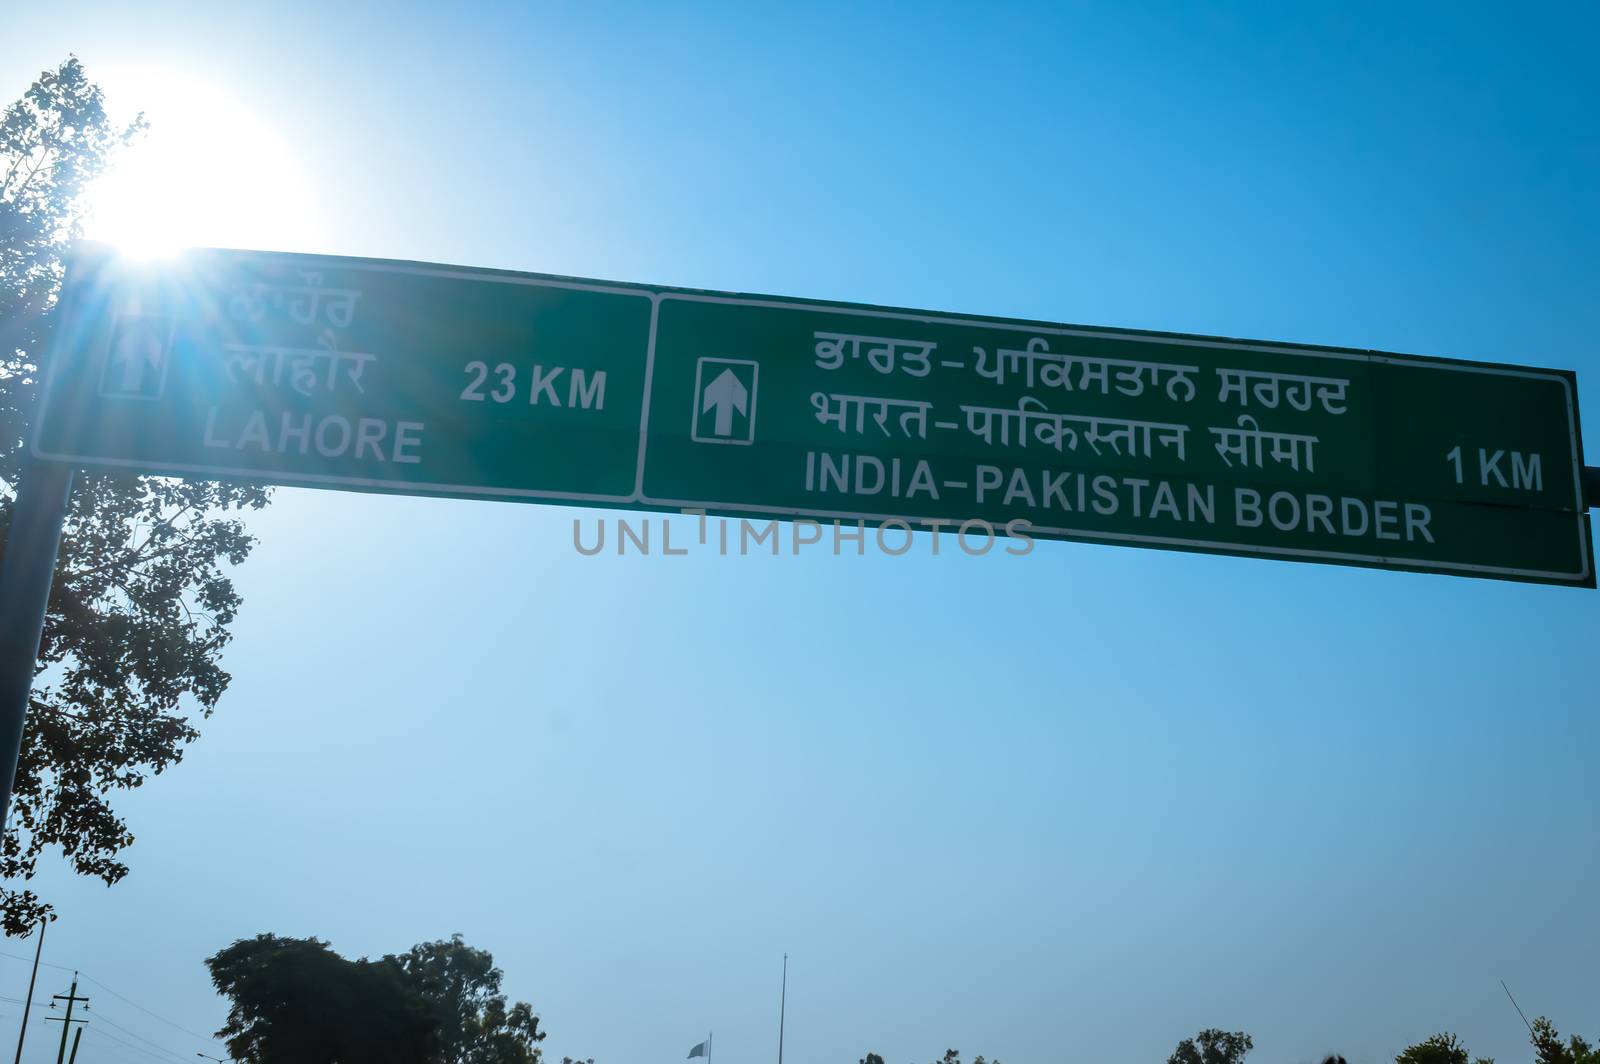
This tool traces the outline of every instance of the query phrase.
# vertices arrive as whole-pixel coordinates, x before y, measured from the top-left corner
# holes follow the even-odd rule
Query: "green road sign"
[[[154,267],[90,249],[70,269],[34,447],[39,459],[167,473],[370,490],[937,527],[980,521],[1042,537],[1595,586],[1573,373],[1309,346],[1088,328],[359,259],[206,250]]]

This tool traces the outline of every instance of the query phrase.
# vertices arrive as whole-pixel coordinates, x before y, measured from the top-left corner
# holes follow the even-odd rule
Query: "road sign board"
[[[979,520],[1056,538],[1595,586],[1573,373],[1323,347],[1148,333],[369,260],[238,252],[195,252],[155,269],[91,249],[71,267],[34,446],[41,460],[357,489],[866,522],[902,521],[916,529]]]

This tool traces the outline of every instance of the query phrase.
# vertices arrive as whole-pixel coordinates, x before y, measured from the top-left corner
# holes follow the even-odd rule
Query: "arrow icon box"
[[[163,394],[174,326],[169,316],[127,312],[115,315],[108,342],[105,347],[97,394],[103,398],[159,400]]]
[[[759,365],[756,361],[710,357],[702,357],[697,360],[693,408],[691,412],[691,440],[700,443],[749,445],[754,442]]]

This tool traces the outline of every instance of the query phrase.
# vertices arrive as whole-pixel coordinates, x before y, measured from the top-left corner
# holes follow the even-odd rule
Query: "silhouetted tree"
[[[1600,1046],[1592,1046],[1582,1037],[1574,1035],[1564,1044],[1552,1022],[1542,1015],[1533,1021],[1530,1041],[1535,1048],[1537,1064],[1600,1064]]]
[[[254,543],[238,521],[218,516],[228,511],[267,504],[265,488],[175,481],[101,472],[80,472],[76,479],[39,654],[39,670],[50,669],[51,683],[34,687],[9,822],[0,847],[0,878],[30,881],[46,848],[58,847],[75,872],[114,884],[129,872],[120,855],[135,837],[109,804],[113,792],[134,788],[180,760],[185,746],[199,736],[191,719],[209,715],[230,681],[217,662],[240,602],[224,566],[242,563]],[[83,193],[119,150],[144,129],[142,117],[119,127],[105,113],[102,93],[74,57],[40,78],[0,116],[0,545],[9,526],[16,487],[24,477],[24,440],[31,421],[67,245],[79,235]],[[0,887],[0,914],[6,934],[25,934],[51,908],[31,890]]]
[[[1181,1041],[1168,1059],[1168,1064],[1239,1064],[1253,1047],[1253,1039],[1245,1032],[1227,1032],[1217,1029],[1204,1029],[1191,1039]]]
[[[961,1064],[960,1050],[948,1048],[936,1064]],[[860,1060],[859,1064],[884,1064],[884,1057],[870,1051],[865,1057]],[[979,1054],[973,1060],[973,1064],[1002,1064],[999,1060],[988,1061],[983,1055]]]
[[[373,961],[345,959],[320,940],[284,938],[266,934],[234,943],[206,961],[217,990],[232,1002],[227,1024],[220,1032],[235,1059],[246,1064],[540,1064],[540,1022],[528,1003],[509,1005],[500,990],[503,976],[488,952],[468,946],[460,937],[419,944],[407,952]],[[567,1057],[562,1064],[594,1064],[592,1059],[579,1062]]]
[[[531,1006],[523,1001],[509,1006],[505,995],[500,992],[503,976],[489,952],[466,945],[459,934],[450,939],[419,944],[406,953],[383,958],[397,966],[412,987],[433,1006],[437,1025],[440,1064],[539,1064],[541,1053],[538,1043],[546,1037]]]
[[[237,942],[206,960],[214,986],[231,1004],[226,1024],[218,1033],[227,1043],[230,1056],[243,1064],[433,1064],[438,1060],[435,1011],[392,961],[349,961],[318,940],[285,938],[267,934]]]
[[[1454,1033],[1444,1032],[1435,1035],[1422,1042],[1408,1047],[1395,1057],[1396,1064],[1468,1064],[1470,1054]],[[1477,1058],[1476,1064],[1494,1064],[1493,1058]]]
[[[885,1064],[883,1057],[877,1053],[869,1051],[865,1057],[861,1058],[858,1064]]]

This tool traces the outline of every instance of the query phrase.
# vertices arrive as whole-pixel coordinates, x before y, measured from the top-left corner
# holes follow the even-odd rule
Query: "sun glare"
[[[166,70],[140,70],[104,78],[110,108],[124,118],[142,109],[151,128],[117,160],[88,193],[85,236],[113,244],[132,256],[156,257],[190,245],[313,251],[323,247],[306,181],[288,148],[251,109],[211,86]]]

